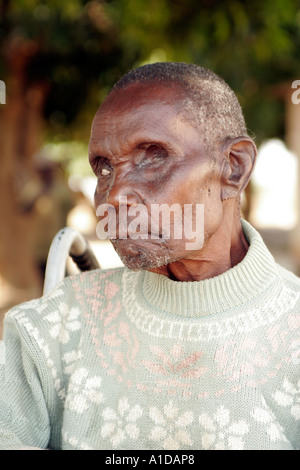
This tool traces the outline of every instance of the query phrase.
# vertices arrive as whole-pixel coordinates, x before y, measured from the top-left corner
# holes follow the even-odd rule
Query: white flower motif
[[[80,414],[89,408],[90,403],[101,404],[104,400],[103,394],[99,390],[101,386],[102,377],[96,376],[89,377],[89,371],[85,368],[80,368],[75,371],[70,380],[69,387],[68,395],[65,407]]]
[[[282,389],[277,391],[272,395],[275,401],[279,406],[284,407],[289,407],[291,415],[296,421],[300,420],[300,379],[295,387],[289,380],[285,378],[282,384]]]
[[[65,365],[65,366],[63,370],[64,374],[71,375],[76,365],[76,363],[79,359],[83,357],[83,355],[81,349],[77,349],[75,350],[69,351],[65,353],[62,357],[62,361]]]
[[[63,432],[62,434],[64,442],[72,446],[73,449],[80,450],[95,450],[87,444],[83,442],[82,442],[81,438],[79,441],[77,438],[69,436],[70,435],[66,432]]]
[[[264,399],[262,399],[262,406],[257,406],[251,414],[251,415],[258,424],[266,426],[266,433],[269,435],[271,442],[281,441],[288,442],[283,432],[283,428],[280,426],[272,412],[269,408]]]
[[[112,445],[116,447],[128,437],[134,440],[138,439],[139,435],[139,429],[136,424],[136,421],[142,416],[143,412],[142,408],[138,405],[130,407],[127,397],[119,399],[117,411],[109,407],[108,407],[103,410],[102,415],[104,422],[101,428],[101,436],[104,438],[109,438]]]
[[[59,305],[58,310],[50,314],[45,317],[52,325],[49,333],[54,339],[58,338],[61,343],[64,344],[68,343],[70,339],[70,332],[78,331],[80,329],[81,325],[77,318],[80,316],[80,310],[75,307],[70,308],[66,303],[62,302]]]
[[[179,414],[179,409],[170,401],[163,409],[163,413],[156,407],[151,407],[149,413],[150,418],[153,420],[156,426],[150,431],[150,439],[162,443],[164,450],[178,450],[182,446],[192,446],[193,442],[186,428],[193,422],[194,417],[192,411],[187,411],[180,415]]]
[[[230,417],[230,411],[222,405],[217,410],[215,414],[211,416],[206,413],[201,414],[199,417],[199,422],[205,431],[202,436],[202,445],[204,450],[244,450],[244,442],[242,438],[244,436],[248,433],[249,427],[247,423],[242,420],[231,422]]]

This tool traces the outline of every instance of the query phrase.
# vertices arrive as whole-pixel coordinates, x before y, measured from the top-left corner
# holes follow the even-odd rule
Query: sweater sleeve
[[[49,418],[45,396],[45,389],[50,388],[50,379],[47,375],[47,369],[44,358],[33,350],[30,335],[25,335],[13,316],[9,316],[5,322],[5,326],[3,339],[0,343],[0,450],[47,449],[50,437],[50,429]]]

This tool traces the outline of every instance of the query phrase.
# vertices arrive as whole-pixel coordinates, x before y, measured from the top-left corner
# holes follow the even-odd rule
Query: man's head
[[[247,136],[243,115],[235,95],[221,79],[211,72],[197,66],[178,63],[146,65],[128,73],[114,87],[96,114],[92,128],[89,152],[91,165],[98,179],[95,197],[96,208],[106,203],[115,209],[118,217],[124,201],[128,212],[135,207],[144,207],[149,215],[149,228],[143,226],[144,236],[139,239],[121,238],[117,227],[116,239],[112,241],[123,262],[131,268],[155,270],[158,266],[165,266],[180,260],[203,260],[208,250],[216,250],[216,239],[220,246],[220,231],[228,222],[233,212],[237,215],[239,198],[250,177],[256,153],[254,142]],[[186,205],[192,205],[194,209],[192,217],[196,215],[196,206],[202,205],[204,209],[203,247],[198,250],[186,250],[186,238],[178,239],[171,236],[169,240],[162,236],[164,228],[158,220],[159,239],[146,238],[150,233],[151,210],[155,204],[171,206],[175,203],[182,208]],[[174,218],[171,223],[175,227],[176,223]]]
[[[223,79],[210,70],[193,64],[167,62],[163,63],[148,64],[132,70],[122,77],[113,87],[112,92],[119,90],[125,89],[130,85],[134,83],[146,84],[149,86],[154,83],[164,84],[168,87],[172,84],[182,88],[183,92],[182,98],[178,103],[178,108],[183,118],[185,118],[197,128],[201,133],[201,137],[207,151],[213,152],[221,143],[229,138],[233,138],[247,135],[247,130],[242,110],[235,94]]]

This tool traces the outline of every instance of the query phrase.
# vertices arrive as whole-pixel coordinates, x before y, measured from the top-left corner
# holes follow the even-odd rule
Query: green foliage
[[[300,0],[222,0],[107,0],[43,0],[6,0],[0,25],[0,42],[17,37],[36,42],[37,51],[27,69],[28,81],[43,80],[50,86],[45,112],[49,125],[49,138],[59,135],[66,140],[72,138],[87,138],[89,116],[93,114],[108,90],[118,78],[130,68],[146,62],[170,60],[193,62],[210,68],[223,77],[238,94],[250,129],[260,139],[282,134],[283,128],[283,107],[276,97],[272,96],[272,87],[285,81],[289,83],[300,76],[299,52],[300,48]]]

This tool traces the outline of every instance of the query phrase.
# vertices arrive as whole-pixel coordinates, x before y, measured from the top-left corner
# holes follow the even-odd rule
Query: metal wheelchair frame
[[[91,247],[88,242],[80,232],[70,227],[65,227],[57,233],[52,242],[49,250],[46,267],[43,291],[43,295],[44,295],[51,291],[66,275],[67,262],[69,257],[71,257],[81,272],[100,268],[100,265]]]

